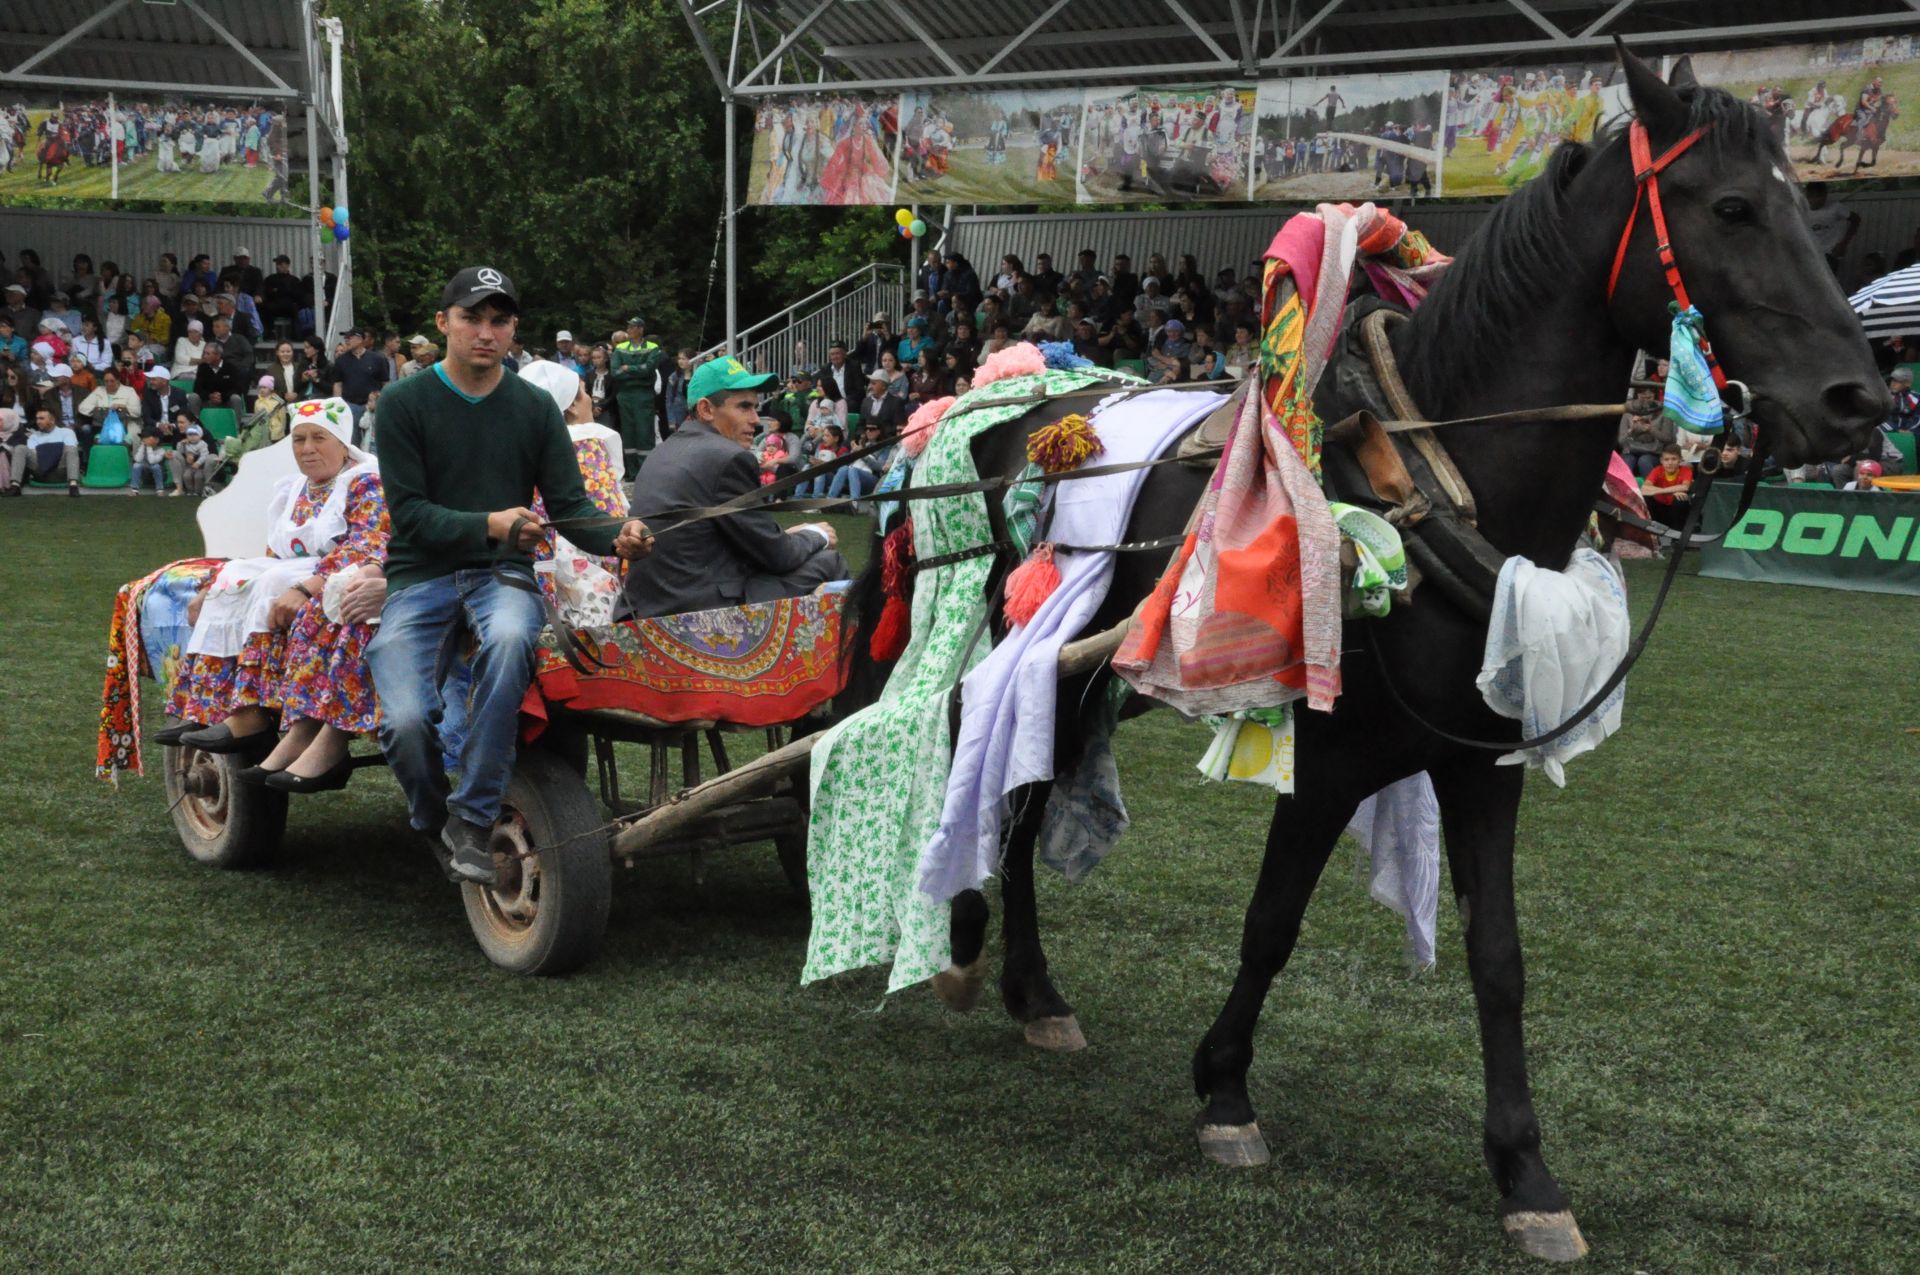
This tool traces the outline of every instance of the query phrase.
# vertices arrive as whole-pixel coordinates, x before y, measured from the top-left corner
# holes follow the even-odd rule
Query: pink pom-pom
[[[956,400],[951,395],[926,402],[919,407],[909,419],[901,444],[907,456],[916,458],[924,451],[941,419]]]
[[[987,357],[974,373],[973,384],[975,389],[1009,377],[1042,373],[1047,370],[1044,355],[1037,346],[1026,342],[1020,342],[1006,347]]]
[[[1052,544],[1042,542],[1007,578],[1003,614],[1012,625],[1029,624],[1041,607],[1060,585],[1061,577],[1055,562]]]

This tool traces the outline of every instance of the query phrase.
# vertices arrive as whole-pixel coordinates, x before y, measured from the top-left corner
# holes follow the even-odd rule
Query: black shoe
[[[203,729],[198,723],[188,721],[178,723],[155,732],[151,737],[153,743],[164,747],[172,747],[179,746],[184,735]]]
[[[236,781],[257,786],[268,786],[268,782],[272,776],[282,773],[278,770],[271,770],[258,765],[252,765],[239,770],[234,777]]]
[[[180,744],[211,754],[240,754],[257,753],[258,758],[264,758],[277,743],[277,736],[270,730],[237,737],[225,722],[210,728],[196,728],[180,736]]]
[[[70,481],[68,485],[68,493],[70,497],[76,497],[80,496],[79,483]]]
[[[482,828],[459,817],[450,817],[440,836],[450,854],[449,872],[460,882],[492,887],[498,880],[490,847],[491,829]]]
[[[269,772],[264,782],[268,787],[285,792],[299,794],[309,794],[342,789],[346,787],[353,769],[353,759],[348,756],[319,776],[310,778],[296,776],[285,770]]]

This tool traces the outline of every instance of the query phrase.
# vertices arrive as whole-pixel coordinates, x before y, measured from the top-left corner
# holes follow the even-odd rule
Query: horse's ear
[[[1670,139],[1678,136],[1684,129],[1686,109],[1676,93],[1653,68],[1632,53],[1617,35],[1615,40],[1635,114],[1654,137]]]
[[[1699,87],[1691,63],[1690,55],[1682,55],[1669,71],[1667,81],[1669,87],[1677,92],[1684,89],[1691,89]]]

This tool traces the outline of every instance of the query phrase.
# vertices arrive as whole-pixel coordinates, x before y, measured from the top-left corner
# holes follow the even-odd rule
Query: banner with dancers
[[[0,100],[0,203],[34,203],[36,196],[53,195],[71,199],[186,200],[231,203],[289,203],[287,179],[287,121],[278,105],[238,100],[167,100],[104,94],[97,96]]]
[[[747,204],[876,205],[894,203],[895,165],[901,102],[898,94],[877,95],[841,93],[782,98],[764,103],[756,113],[749,165]]]
[[[1078,203],[1110,203],[1161,201],[1200,202],[1240,202],[1249,197],[1256,92],[1253,83],[1208,86],[1092,89],[1085,94],[1076,165]]]
[[[1622,72],[1616,62],[1597,60],[1588,64],[1566,63],[1528,67],[1502,67],[1449,74],[1441,148],[1446,193],[1451,196],[1503,196],[1542,170],[1554,150],[1565,141],[1590,143],[1631,112]]]
[[[1795,178],[1804,181],[1916,175],[1920,170],[1920,114],[1902,119],[1902,102],[1920,104],[1920,35],[1902,34],[1820,44],[1692,55],[1696,79],[1747,100],[1759,109],[1793,161]]]
[[[1297,78],[1263,83],[1258,92],[1252,199],[1264,200],[1356,202],[1410,196],[1430,197],[1442,194],[1439,148],[1447,73],[1441,70],[1322,79]]]
[[[911,91],[903,97],[898,196],[900,202],[1004,204],[1056,204],[1077,202],[1072,160],[1082,105],[1081,89],[986,92],[941,90]]]

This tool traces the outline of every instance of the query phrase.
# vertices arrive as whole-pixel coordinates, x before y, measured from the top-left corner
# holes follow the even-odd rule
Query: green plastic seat
[[[195,382],[194,378],[190,377],[181,378],[177,377],[172,379],[171,383],[175,389],[184,394],[192,392]]]
[[[85,473],[80,485],[91,488],[123,488],[129,486],[132,471],[129,448],[118,444],[95,444],[89,451]]]
[[[1147,369],[1145,359],[1116,359],[1114,363],[1116,370],[1128,371],[1143,378],[1146,377]]]
[[[858,429],[861,423],[862,417],[859,412],[849,411],[847,415],[847,425],[850,431]]]
[[[1920,441],[1914,433],[1894,431],[1887,434],[1888,439],[1903,458],[1903,469],[1905,473],[1912,474],[1920,470],[1920,456],[1916,456],[1920,449]]]
[[[1830,491],[1835,489],[1832,483],[1826,482],[1809,481],[1800,483],[1793,485],[1801,489],[1814,490],[1826,490]]]
[[[199,419],[210,441],[217,441],[236,437],[238,432],[237,414],[233,409],[220,407],[203,407],[200,412]]]

